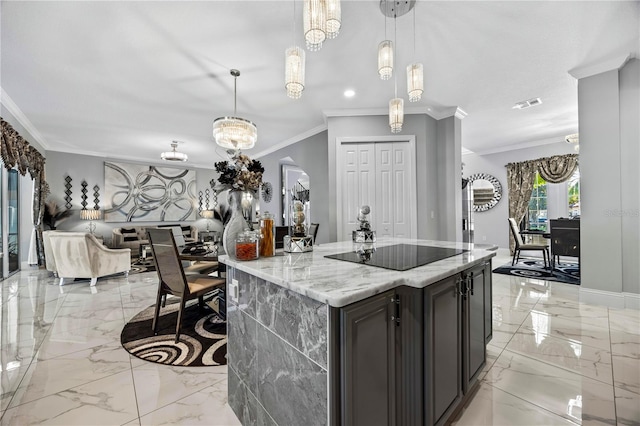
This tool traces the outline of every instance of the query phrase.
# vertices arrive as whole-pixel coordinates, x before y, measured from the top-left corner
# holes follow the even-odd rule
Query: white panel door
[[[370,222],[379,237],[393,236],[398,237],[415,238],[417,234],[415,222],[416,213],[414,162],[412,158],[413,145],[408,142],[369,142],[365,143],[343,143],[340,147],[341,178],[340,193],[341,206],[340,210],[342,223],[338,227],[338,240],[350,239],[352,230],[357,229],[358,225],[356,219],[360,206],[368,204],[371,208]]]

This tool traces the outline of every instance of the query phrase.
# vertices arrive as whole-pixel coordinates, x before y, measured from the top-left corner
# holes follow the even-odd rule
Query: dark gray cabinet
[[[486,344],[491,338],[491,262],[485,262],[422,289],[400,287],[341,308],[330,308],[330,369],[335,372],[330,376],[330,425],[395,425],[409,426],[445,424],[460,409],[476,383],[479,374],[485,364]]]
[[[370,426],[377,425],[396,425],[395,405],[396,395],[396,329],[397,307],[394,291],[389,291],[340,309],[341,334],[342,408],[342,424]]]

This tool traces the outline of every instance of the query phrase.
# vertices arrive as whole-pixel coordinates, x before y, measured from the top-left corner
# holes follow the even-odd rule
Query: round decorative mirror
[[[502,188],[500,183],[494,176],[484,173],[478,173],[469,176],[468,180],[472,184],[473,194],[473,211],[480,212],[486,211],[494,207],[498,203],[501,198],[502,192]]]

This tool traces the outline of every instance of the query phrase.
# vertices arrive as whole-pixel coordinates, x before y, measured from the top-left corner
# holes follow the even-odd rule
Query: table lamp
[[[213,219],[214,215],[214,211],[212,210],[203,210],[200,212],[200,216],[205,219],[206,219],[206,231],[209,232],[210,228],[209,229],[210,223],[210,219]]]
[[[97,209],[82,209],[80,212],[80,216],[81,220],[88,220],[89,222],[88,228],[90,233],[93,235],[96,227],[94,221],[101,218],[101,210]]]

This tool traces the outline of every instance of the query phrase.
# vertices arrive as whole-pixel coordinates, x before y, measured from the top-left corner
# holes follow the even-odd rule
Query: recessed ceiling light
[[[355,91],[351,89],[347,89],[349,90],[345,90],[344,95],[345,97],[350,98],[355,96]]]
[[[514,109],[523,109],[538,105],[542,103],[542,102],[540,98],[534,98],[527,100],[519,102],[518,102],[511,108]]]

